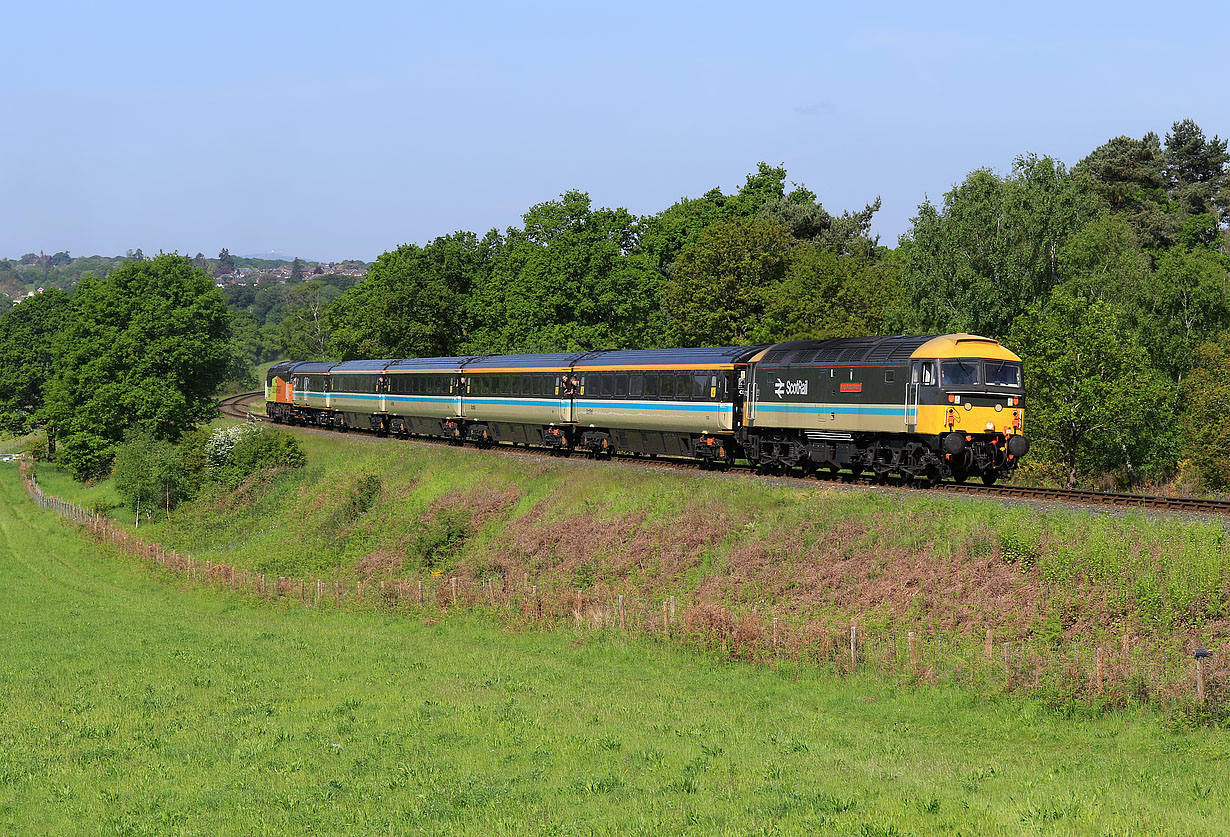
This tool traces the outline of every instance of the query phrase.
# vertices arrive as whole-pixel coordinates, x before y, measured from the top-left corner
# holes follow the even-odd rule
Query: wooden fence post
[[[624,594],[619,594],[617,602],[617,607],[620,631],[623,632],[625,629],[624,602]]]
[[[992,632],[991,628],[986,628],[984,650],[986,661],[989,665],[993,660],[993,649]]]
[[[918,675],[918,665],[916,649],[916,635],[914,631],[909,631],[907,635],[909,660],[911,671],[914,675]]]
[[[852,670],[854,670],[857,666],[857,631],[856,624],[852,623],[850,629],[850,641],[849,646]]]
[[[457,602],[457,579],[454,575],[450,580],[451,584],[452,598],[452,604],[455,606]]]
[[[1204,672],[1204,659],[1199,657],[1195,659],[1197,682],[1197,699],[1200,704],[1204,705],[1206,701],[1205,679]]]

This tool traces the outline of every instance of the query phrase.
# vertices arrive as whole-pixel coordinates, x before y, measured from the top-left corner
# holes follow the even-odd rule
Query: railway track
[[[1230,515],[1230,501],[1187,497],[1173,497],[1024,486],[941,483],[931,489],[952,494],[1025,500],[1037,502],[1059,502],[1091,506],[1148,509],[1153,510],[1205,514]],[[250,415],[246,405],[264,396],[263,390],[228,397],[219,401],[219,412],[228,417],[244,420],[264,417]],[[677,469],[695,471],[696,463],[626,454],[620,454],[616,459],[669,470]],[[878,485],[868,476],[832,475],[821,471],[817,476],[820,480],[843,484],[873,486]],[[532,448],[499,445],[492,449],[505,453],[549,456],[551,452]],[[735,465],[730,472],[756,477],[754,467]],[[416,437],[415,441],[431,444],[450,445],[447,440]],[[902,490],[909,490],[899,482],[890,481],[879,485]],[[305,429],[331,433],[336,431],[310,427]]]
[[[1230,501],[1198,498],[1160,496],[1006,485],[989,486],[965,484],[942,483],[935,488],[949,493],[1017,498],[1038,501],[1057,501],[1099,506],[1144,508],[1158,510],[1230,515]]]
[[[229,418],[248,419],[250,415],[245,405],[252,401],[264,396],[264,391],[252,391],[221,399],[218,403],[218,409],[221,414]]]

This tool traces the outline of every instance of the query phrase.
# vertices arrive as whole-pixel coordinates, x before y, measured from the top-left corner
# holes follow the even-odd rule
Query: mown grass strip
[[[577,645],[568,632],[509,634],[475,616],[447,617],[433,624],[380,614],[258,607],[230,594],[177,587],[173,579],[83,540],[53,514],[38,511],[23,497],[14,469],[0,469],[0,607],[6,639],[0,698],[0,830],[16,833],[146,834],[209,833],[696,833],[1010,834],[1034,828],[1080,834],[1210,834],[1224,827],[1230,802],[1217,791],[1230,748],[1225,731],[1170,732],[1151,720],[1118,715],[1094,721],[1066,722],[1025,701],[981,702],[952,690],[901,691],[867,678],[835,680],[791,664],[772,669],[730,665],[656,644],[600,635]]]

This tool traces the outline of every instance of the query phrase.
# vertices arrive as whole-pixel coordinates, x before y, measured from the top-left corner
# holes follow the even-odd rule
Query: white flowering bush
[[[236,444],[246,437],[260,433],[262,429],[258,424],[245,423],[215,430],[206,442],[205,447],[205,458],[207,467],[211,469],[226,468],[231,462],[231,456]]]

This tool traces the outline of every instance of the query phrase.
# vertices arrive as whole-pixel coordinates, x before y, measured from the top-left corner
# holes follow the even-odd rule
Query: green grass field
[[[1230,799],[1223,793],[1230,743],[1226,730],[1171,731],[1153,717],[1119,713],[1095,720],[1067,721],[1026,700],[984,701],[942,687],[907,691],[872,678],[832,678],[799,666],[749,667],[636,639],[566,632],[509,632],[473,613],[427,622],[409,617],[267,606],[230,594],[192,588],[87,541],[25,498],[12,465],[0,465],[0,618],[7,648],[0,660],[0,832],[18,834],[676,834],[1217,834],[1230,829]]]

